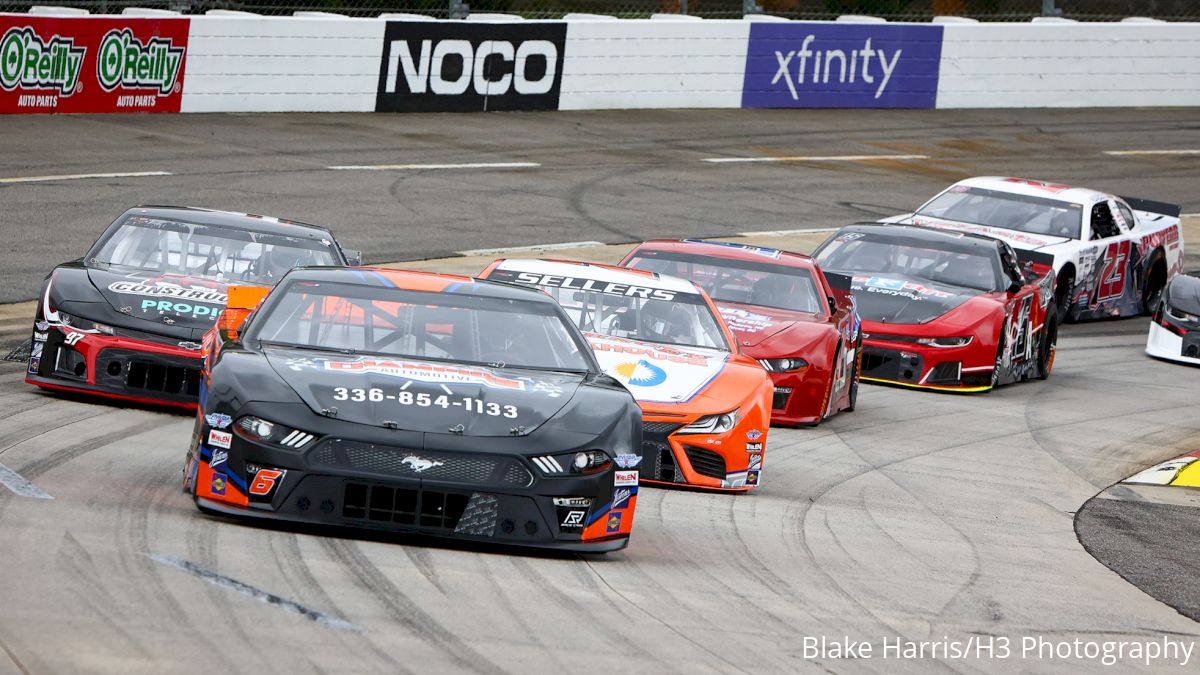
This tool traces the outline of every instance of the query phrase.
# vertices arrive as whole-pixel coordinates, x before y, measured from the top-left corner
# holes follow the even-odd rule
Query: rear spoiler
[[[852,276],[833,272],[823,271],[825,277],[831,288],[844,291],[852,291]]]
[[[1181,213],[1181,206],[1157,201],[1121,196],[1121,199],[1125,201],[1132,209],[1147,212],[1178,218]]]

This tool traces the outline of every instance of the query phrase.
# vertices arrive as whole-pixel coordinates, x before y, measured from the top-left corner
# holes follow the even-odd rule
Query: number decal
[[[519,409],[516,405],[488,402],[472,397],[453,398],[447,395],[400,390],[392,394],[381,388],[356,388],[334,387],[332,397],[336,401],[368,402],[377,403],[388,401],[394,401],[403,406],[438,407],[447,410],[454,408],[462,408],[466,413],[513,419],[519,418]]]
[[[249,487],[248,491],[251,495],[258,496],[266,496],[270,494],[280,479],[285,475],[286,471],[273,469],[260,469],[256,475],[254,480]]]
[[[504,417],[511,419],[515,419],[518,415],[518,410],[516,406],[512,405],[504,405]]]
[[[1122,296],[1125,290],[1127,262],[1129,258],[1131,242],[1128,240],[1110,243],[1107,248],[1103,269],[1098,278],[1098,282],[1096,298],[1098,302]]]
[[[348,399],[348,390],[343,387],[336,387],[334,390],[334,400],[340,401],[344,401]]]
[[[74,332],[68,332],[64,340],[69,346],[74,346],[86,336],[82,333]]]

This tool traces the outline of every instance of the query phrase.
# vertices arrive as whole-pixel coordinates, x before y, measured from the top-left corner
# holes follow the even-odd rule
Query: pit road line
[[[1142,156],[1165,155],[1200,155],[1200,149],[1167,149],[1163,150],[1133,150],[1111,151],[1103,151],[1103,154],[1113,156]]]
[[[702,159],[703,162],[718,164],[733,163],[780,162],[823,162],[848,161],[902,160],[930,159],[927,155],[912,154],[910,155],[852,155],[830,156],[795,156],[773,157],[728,157],[706,158]]]
[[[543,166],[539,163],[533,162],[503,162],[499,163],[468,163],[446,164],[412,164],[368,165],[338,165],[325,167],[330,170],[361,171],[425,170],[470,169],[500,169],[537,168]]]
[[[122,172],[54,175],[0,178],[0,184],[8,184],[73,180],[100,178],[145,177],[170,176],[175,174],[163,171],[149,171],[145,172]]]

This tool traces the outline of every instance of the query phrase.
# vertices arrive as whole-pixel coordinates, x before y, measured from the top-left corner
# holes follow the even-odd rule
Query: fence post
[[[1060,9],[1056,7],[1056,0],[1043,0],[1042,5],[1042,16],[1061,16],[1062,13]]]
[[[449,0],[448,9],[448,19],[464,19],[470,14],[470,8],[468,4],[462,0]]]
[[[743,0],[743,14],[763,14],[763,8],[754,0]]]
[[[688,7],[687,0],[680,0],[680,14],[684,15],[688,14]]]

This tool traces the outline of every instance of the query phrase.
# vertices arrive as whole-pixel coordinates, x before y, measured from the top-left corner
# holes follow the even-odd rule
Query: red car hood
[[[794,328],[802,334],[808,334],[806,327],[812,326],[811,332],[814,337],[825,324],[812,314],[772,308],[768,308],[723,302],[716,302],[719,312],[742,346],[753,348],[782,332]]]

